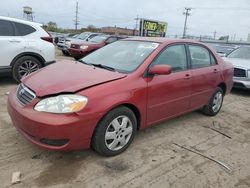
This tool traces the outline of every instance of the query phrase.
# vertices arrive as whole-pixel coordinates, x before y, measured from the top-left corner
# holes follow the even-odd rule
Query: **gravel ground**
[[[250,99],[250,92],[234,90],[230,95],[226,96],[222,110],[216,117],[208,117],[203,115],[199,112],[193,112],[139,132],[134,141],[127,151],[118,156],[109,158],[103,157],[90,150],[67,153],[54,152],[43,150],[33,145],[17,132],[13,126],[7,112],[6,105],[7,95],[4,94],[15,87],[16,83],[9,77],[0,75],[0,187],[102,187],[176,187],[181,188],[222,187],[229,188],[233,187],[242,188],[250,187]],[[233,171],[230,173],[218,164],[205,158],[178,147],[173,142],[191,147],[195,150],[213,157],[230,166]],[[11,185],[11,176],[14,171],[20,171],[22,175],[20,184]],[[231,139],[203,126],[212,126],[213,121],[216,121],[220,131],[232,137]],[[61,55],[57,52],[58,59],[65,59]]]

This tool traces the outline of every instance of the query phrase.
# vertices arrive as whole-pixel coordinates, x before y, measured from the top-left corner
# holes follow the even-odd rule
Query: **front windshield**
[[[96,36],[90,39],[89,42],[97,43],[101,43],[102,42],[108,38],[108,36],[104,35],[98,35],[100,36]]]
[[[79,34],[77,38],[84,40],[89,36],[89,33],[88,32],[84,32],[84,33]]]
[[[111,67],[120,72],[126,73],[134,71],[137,67],[141,65],[146,58],[160,45],[157,43],[150,42],[136,41],[119,41],[114,43],[113,43],[102,48],[81,59],[81,61],[86,63],[93,64],[100,64],[106,66]]]
[[[250,59],[250,47],[241,47],[237,49],[227,56],[230,58],[235,58],[246,59]]]

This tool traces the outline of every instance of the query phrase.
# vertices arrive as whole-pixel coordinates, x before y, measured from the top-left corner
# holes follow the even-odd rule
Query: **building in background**
[[[133,29],[124,28],[118,27],[102,27],[101,30],[102,33],[104,33],[112,35],[119,35],[132,36],[136,35],[136,36],[138,35],[138,31]]]

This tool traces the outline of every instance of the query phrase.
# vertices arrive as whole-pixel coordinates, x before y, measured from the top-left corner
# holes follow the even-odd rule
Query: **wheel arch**
[[[224,95],[225,95],[227,91],[227,87],[225,83],[223,82],[219,84],[218,87],[220,87],[223,91]]]
[[[108,113],[113,110],[119,107],[122,107],[123,106],[128,108],[135,114],[137,122],[137,130],[141,129],[140,128],[141,120],[141,114],[138,107],[137,108],[134,104],[128,103],[123,103],[115,105],[108,109],[106,113],[105,112],[101,118],[100,118],[93,131],[91,136],[91,140],[90,144],[92,148],[93,140],[94,136],[97,128],[99,124]]]
[[[31,56],[37,59],[41,62],[43,67],[45,66],[45,60],[40,54],[32,52],[24,52],[22,53],[17,55],[11,62],[10,66],[13,67],[16,61],[20,58],[26,56]]]

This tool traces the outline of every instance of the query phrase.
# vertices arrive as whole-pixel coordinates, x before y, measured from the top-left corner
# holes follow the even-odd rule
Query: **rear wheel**
[[[217,115],[217,112],[218,114],[222,106],[224,97],[224,93],[222,89],[219,86],[215,91],[209,102],[209,104],[203,107],[203,110],[202,110],[204,114],[211,116],[213,116]]]
[[[24,77],[42,68],[42,63],[37,59],[31,56],[24,56],[16,60],[12,69],[12,74],[14,79],[18,82]]]
[[[92,141],[92,146],[95,151],[102,155],[108,156],[112,156],[117,155],[121,153],[126,150],[131,143],[134,137],[135,133],[137,129],[137,123],[136,118],[133,112],[133,111],[126,107],[122,106],[112,110],[104,117],[98,125],[95,131]]]

